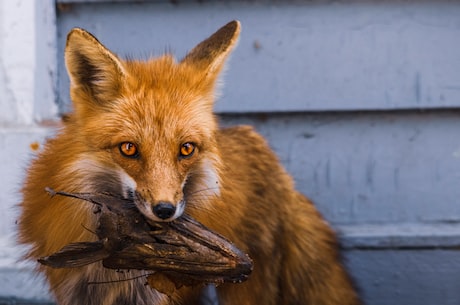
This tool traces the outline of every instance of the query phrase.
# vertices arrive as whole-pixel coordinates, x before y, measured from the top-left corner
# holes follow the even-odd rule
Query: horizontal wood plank
[[[266,137],[290,173],[294,176],[298,189],[311,198],[330,222],[341,225],[354,224],[411,223],[460,223],[459,187],[460,175],[460,111],[451,111],[407,112],[316,113],[266,115],[229,115],[221,117],[224,125],[251,124]]]
[[[82,27],[92,32],[105,44],[119,54],[147,58],[152,54],[159,54],[171,49],[180,58],[196,44],[230,20],[240,19],[243,27],[240,42],[229,63],[222,96],[216,108],[220,112],[263,112],[417,109],[424,108],[455,108],[460,106],[460,5],[460,1],[438,1],[348,1],[342,2],[308,1],[279,2],[213,1],[203,3],[187,1],[176,4],[165,2],[122,2],[79,4],[71,5],[60,11],[58,16],[60,75],[60,98],[63,104],[62,111],[69,110],[68,82],[63,62],[63,51],[66,33],[74,26]]]

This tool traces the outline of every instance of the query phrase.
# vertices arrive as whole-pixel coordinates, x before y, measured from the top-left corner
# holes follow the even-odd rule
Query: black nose
[[[159,202],[153,206],[153,213],[159,218],[165,220],[172,217],[175,213],[176,208],[175,207],[174,205],[168,202]]]

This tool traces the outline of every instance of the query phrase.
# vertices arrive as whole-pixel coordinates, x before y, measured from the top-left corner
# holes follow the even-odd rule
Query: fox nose
[[[163,220],[165,220],[171,218],[175,213],[176,209],[174,205],[168,202],[159,202],[153,206],[153,213],[159,218]]]

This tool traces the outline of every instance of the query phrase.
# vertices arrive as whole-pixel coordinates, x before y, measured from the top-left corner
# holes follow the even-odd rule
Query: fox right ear
[[[75,28],[68,33],[65,54],[65,61],[71,83],[71,95],[83,95],[84,100],[90,99],[95,102],[102,104],[109,100],[116,98],[120,91],[122,82],[125,76],[125,70],[122,63],[115,54],[111,52],[98,41],[95,37],[85,30],[79,28]],[[78,99],[73,98],[74,101]]]
[[[209,37],[200,43],[188,53],[182,61],[184,63],[196,66],[205,71],[207,79],[214,81],[223,67],[226,59],[237,43],[241,28],[240,21],[235,20],[226,24]]]

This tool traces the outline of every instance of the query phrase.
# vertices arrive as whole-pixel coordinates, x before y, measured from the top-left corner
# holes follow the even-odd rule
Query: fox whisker
[[[201,189],[194,191],[190,193],[187,193],[187,196],[193,196],[199,193],[215,190],[219,190],[219,187],[209,187],[207,188]]]
[[[89,282],[86,284],[91,285],[100,285],[105,284],[120,283],[130,281],[132,281],[140,278],[147,277],[154,274],[156,272],[151,272],[153,273],[147,273],[140,275],[127,278],[123,279],[112,280],[108,281],[97,281]]]
[[[82,223],[81,226],[87,231],[91,233],[96,236],[97,236],[97,233],[89,228],[85,225]]]

